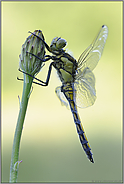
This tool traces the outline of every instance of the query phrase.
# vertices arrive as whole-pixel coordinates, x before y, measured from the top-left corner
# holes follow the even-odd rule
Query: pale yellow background
[[[56,76],[55,68],[53,69],[49,85],[48,87],[42,87],[34,84],[29,102],[22,135],[19,158],[22,162],[19,167],[18,182],[122,182],[122,15],[122,2],[89,2],[78,2],[1,2],[2,14],[2,36],[1,54],[2,66],[2,104],[1,123],[2,131],[2,161],[2,182],[8,182],[9,178],[9,172],[12,146],[14,133],[16,125],[19,109],[19,104],[18,95],[21,97],[23,86],[23,82],[17,81],[16,77],[24,77],[18,70],[19,64],[19,56],[22,44],[29,35],[28,31],[34,31],[36,28],[42,30],[48,45],[54,37],[59,36],[66,39],[68,43],[67,48],[72,51],[75,58],[78,59],[81,53],[88,47],[95,37],[103,24],[107,25],[109,29],[109,34],[102,57],[94,72],[96,79],[97,100],[93,106],[85,109],[79,109],[79,113],[92,150],[95,163],[93,164],[89,162],[80,144],[71,112],[61,105],[54,91],[55,87],[61,84]],[[47,73],[50,61],[37,76],[42,80],[46,80]]]

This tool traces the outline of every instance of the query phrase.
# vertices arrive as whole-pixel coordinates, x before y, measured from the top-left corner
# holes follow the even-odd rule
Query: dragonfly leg
[[[46,82],[43,81],[35,77],[30,74],[28,74],[28,73],[23,71],[20,69],[18,69],[19,71],[27,75],[28,75],[34,79],[40,82],[41,83],[33,82],[33,83],[43,86],[48,86],[49,81],[51,73],[53,62],[49,65],[49,68],[47,76]],[[22,79],[16,78],[19,80],[24,80]]]
[[[24,71],[23,71],[19,68],[18,70],[23,73],[27,75],[40,82],[41,83],[37,83],[43,86],[45,85],[45,82],[44,82],[37,78],[28,73]],[[19,79],[17,76],[17,80],[21,80],[22,81],[24,79]],[[35,83],[35,82],[34,81],[34,83]],[[42,85],[42,83],[43,83],[43,84]]]
[[[58,53],[54,52],[49,46],[42,38],[35,34],[29,31],[29,33],[33,34],[35,36],[39,39],[44,43],[47,50],[52,53],[56,55],[58,55],[62,53],[64,51],[59,51],[58,49]]]
[[[40,85],[42,84],[34,81],[32,82],[35,84]],[[22,81],[24,81],[24,79],[21,79],[17,77],[17,80]]]
[[[24,81],[24,80],[17,77],[17,80]]]
[[[27,51],[27,53],[28,53],[40,60],[41,62],[45,62],[51,59],[52,57],[53,56],[47,55],[46,54],[47,58],[46,59],[42,59],[36,55]],[[49,56],[49,57],[48,58],[48,56]],[[43,66],[42,65],[42,67],[43,67]]]
[[[37,35],[29,31],[29,33],[33,34],[35,36],[42,41],[45,45],[46,49],[50,52],[51,52],[51,50],[47,43],[40,37]]]

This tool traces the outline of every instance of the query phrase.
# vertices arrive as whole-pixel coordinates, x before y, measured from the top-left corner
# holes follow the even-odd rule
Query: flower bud
[[[35,36],[36,35],[38,36],[44,40],[44,35],[43,37],[42,31],[38,30],[36,30],[26,39],[25,43],[22,46],[21,54],[19,56],[20,59],[19,66],[21,69],[23,71],[33,76],[37,74],[39,72],[43,65],[43,62],[41,60],[30,54],[31,53],[37,56],[42,59],[44,59],[45,52],[45,48],[44,43],[40,39]],[[34,33],[35,35],[33,35]]]

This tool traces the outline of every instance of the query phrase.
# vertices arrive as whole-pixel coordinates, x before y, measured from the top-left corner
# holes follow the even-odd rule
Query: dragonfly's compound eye
[[[53,38],[53,39],[50,46],[56,45],[57,41],[57,40],[60,38],[57,37]]]
[[[58,38],[59,37],[55,37],[52,41],[50,46],[51,50],[55,51],[56,49],[57,51],[56,45]]]
[[[65,47],[67,43],[65,39],[63,39],[60,37],[55,37],[52,41],[50,46],[51,50],[55,51],[60,50],[64,47]]]
[[[61,49],[66,46],[67,43],[65,39],[59,38],[56,43],[56,47],[57,49]]]

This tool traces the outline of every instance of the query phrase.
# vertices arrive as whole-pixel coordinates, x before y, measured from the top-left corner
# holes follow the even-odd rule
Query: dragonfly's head
[[[61,38],[62,37],[55,37],[52,41],[50,47],[51,51],[59,51],[63,49],[66,45],[67,44],[66,40]]]

